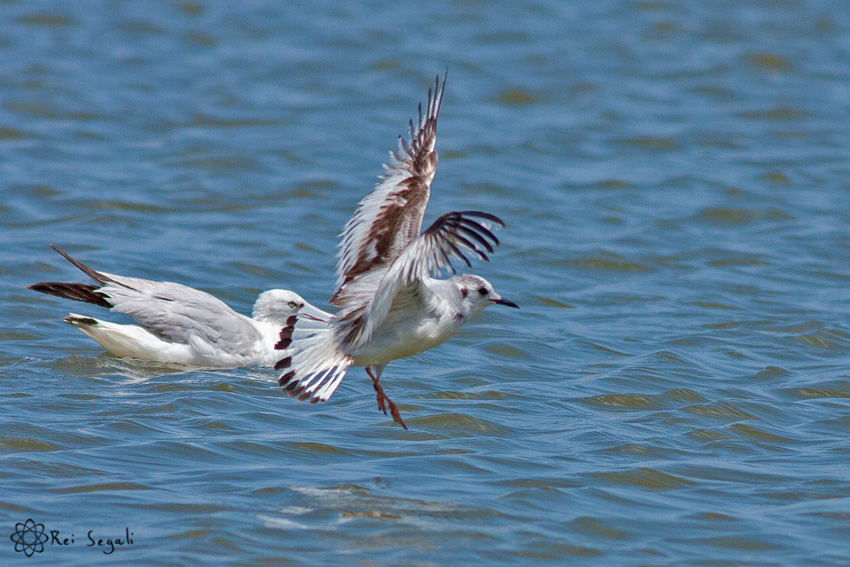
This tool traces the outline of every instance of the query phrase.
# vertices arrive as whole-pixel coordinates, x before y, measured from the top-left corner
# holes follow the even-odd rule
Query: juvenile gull
[[[429,90],[424,116],[420,103],[417,125],[410,121],[410,141],[399,136],[399,150],[390,153],[391,159],[377,185],[360,203],[343,230],[337,269],[337,288],[330,302],[341,310],[325,324],[302,330],[299,315],[280,332],[285,346],[292,349],[275,364],[276,369],[284,371],[278,382],[290,396],[313,402],[326,401],[334,392],[350,366],[364,366],[373,383],[379,409],[386,414],[388,406],[394,420],[406,428],[397,407],[385,394],[379,380],[389,361],[418,354],[441,344],[457,333],[470,316],[492,304],[519,307],[495,292],[491,283],[476,275],[455,275],[447,279],[438,279],[431,275],[451,267],[450,258],[460,258],[471,266],[466,254],[473,253],[485,261],[499,242],[490,229],[505,225],[494,215],[476,211],[448,212],[419,234],[437,164],[435,147],[437,119],[445,86],[437,76],[434,91]]]
[[[260,294],[254,306],[252,318],[237,313],[220,300],[205,292],[180,284],[120,276],[93,270],[57,247],[50,246],[95,281],[97,285],[77,283],[41,282],[27,287],[35,291],[94,304],[131,316],[139,325],[114,323],[72,313],[63,320],[90,336],[113,355],[152,361],[212,367],[233,367],[253,365],[272,366],[280,356],[281,340],[280,329],[294,322],[294,314],[300,314],[310,322],[328,321],[331,315],[312,306],[292,291],[277,289]]]

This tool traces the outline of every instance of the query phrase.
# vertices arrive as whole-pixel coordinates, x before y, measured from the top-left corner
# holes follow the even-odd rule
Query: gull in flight
[[[330,302],[341,310],[325,323],[302,330],[299,314],[281,330],[277,349],[289,349],[274,366],[283,372],[278,382],[290,396],[315,403],[329,399],[350,366],[364,366],[373,382],[379,410],[386,413],[388,406],[394,420],[407,429],[395,404],[385,394],[379,380],[389,361],[415,355],[437,346],[450,339],[473,314],[493,304],[519,307],[496,293],[490,283],[477,275],[455,275],[444,280],[431,275],[451,266],[450,258],[460,258],[471,267],[467,254],[473,253],[485,261],[499,243],[491,229],[505,225],[497,216],[477,211],[448,212],[419,234],[437,164],[435,147],[437,119],[445,87],[438,75],[434,91],[429,90],[424,116],[420,104],[417,124],[410,120],[410,141],[399,136],[399,144],[377,185],[359,204],[343,231],[337,268],[337,288]]]
[[[57,247],[50,245],[60,254],[95,281],[97,285],[78,283],[43,282],[27,286],[34,291],[94,304],[131,316],[139,325],[113,323],[75,314],[62,319],[89,336],[114,355],[152,361],[211,367],[235,367],[251,365],[272,366],[280,357],[279,332],[282,327],[295,322],[294,315],[299,314],[308,321],[328,322],[331,315],[309,304],[293,291],[275,289],[260,294],[253,308],[253,317],[249,318],[234,311],[222,301],[205,292],[180,284],[120,276],[93,270]]]

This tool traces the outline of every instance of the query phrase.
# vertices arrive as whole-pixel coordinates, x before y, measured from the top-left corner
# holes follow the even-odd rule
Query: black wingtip
[[[504,222],[498,217],[492,214],[480,211],[469,210],[471,211],[461,211],[457,213],[464,216],[469,216],[481,218],[493,222],[497,224],[502,228],[506,226]]]
[[[39,283],[28,285],[27,289],[38,292],[59,297],[94,304],[109,309],[114,305],[108,301],[106,296],[98,291],[98,286],[87,284],[56,282],[39,282]]]
[[[472,220],[472,219],[460,216],[458,220],[458,224],[464,225],[474,230],[491,239],[495,245],[499,245],[500,241],[499,240],[492,231],[480,223]]]
[[[456,256],[462,259],[466,263],[468,267],[472,267],[471,263],[467,257],[463,253],[454,243],[447,239],[446,243],[452,250]]]
[[[278,380],[278,386],[282,387],[286,386],[295,375],[297,373],[293,370],[288,372],[280,377]]]
[[[282,328],[279,334],[279,341],[274,345],[274,349],[279,350],[283,350],[287,348],[291,345],[295,325],[298,319],[297,315],[290,315],[286,321],[286,326]]]
[[[494,253],[494,249],[492,245],[482,236],[477,232],[466,226],[462,224],[458,224],[457,230],[473,239],[480,244],[486,249],[488,253]]]
[[[290,383],[285,387],[283,388],[283,392],[287,394],[289,398],[293,398],[301,395],[305,388],[296,381]]]

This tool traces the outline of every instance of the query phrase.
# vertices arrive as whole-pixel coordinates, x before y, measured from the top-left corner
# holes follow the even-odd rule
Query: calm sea
[[[659,566],[846,566],[850,562],[850,11],[841,0],[518,2],[184,2],[3,1],[0,7],[0,560],[3,565],[405,566],[492,565]],[[488,210],[508,222],[492,260],[472,268],[523,309],[489,309],[441,348],[389,365],[382,380],[411,428],[406,432],[378,411],[369,378],[357,367],[325,405],[300,404],[282,395],[268,369],[198,370],[116,359],[60,319],[70,311],[123,321],[98,308],[32,293],[24,286],[43,280],[84,281],[84,276],[47,247],[52,242],[104,272],[180,282],[211,292],[246,313],[261,290],[290,287],[322,307],[333,292],[336,238],[435,78],[449,67],[438,142],[441,159],[425,223],[450,210]]]

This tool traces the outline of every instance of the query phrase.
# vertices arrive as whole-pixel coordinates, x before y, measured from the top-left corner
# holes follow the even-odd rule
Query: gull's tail
[[[289,317],[284,328],[280,331],[280,340],[274,347],[279,350],[289,350],[288,356],[280,359],[273,368],[286,371],[277,382],[290,397],[296,397],[301,401],[309,400],[313,403],[328,400],[343,378],[354,358],[342,352],[335,334],[336,326],[333,322],[317,327],[313,325],[309,328],[296,330],[296,325],[301,316],[295,315]]]

